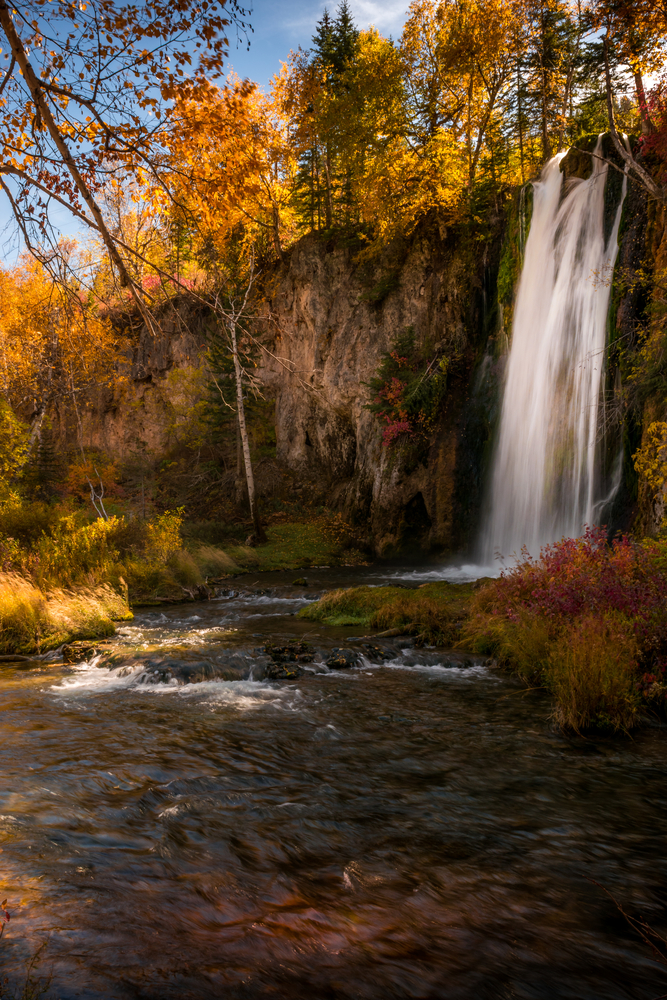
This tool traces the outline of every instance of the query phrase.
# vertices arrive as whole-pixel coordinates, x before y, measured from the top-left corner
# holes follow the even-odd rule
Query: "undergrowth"
[[[640,543],[623,536],[608,544],[603,528],[591,528],[579,539],[568,538],[544,548],[539,558],[524,557],[520,563],[475,593],[461,637],[473,650],[495,656],[499,663],[530,681],[548,687],[554,698],[556,716],[563,726],[581,732],[591,728],[627,731],[637,724],[642,706],[664,714],[667,703],[667,544],[665,540],[646,540]]]
[[[204,595],[203,586],[249,570],[271,570],[364,560],[363,554],[351,548],[349,529],[339,516],[328,512],[299,523],[283,523],[267,526],[268,543],[254,549],[231,537],[224,548],[207,540],[225,536],[226,525],[199,525],[184,538],[183,509],[153,515],[147,519],[118,515],[92,520],[89,512],[70,502],[27,501],[14,491],[0,501],[0,650],[4,653],[24,653],[47,650],[69,640],[95,638],[113,633],[113,621],[129,616],[128,604],[152,604]]]
[[[93,639],[114,634],[114,621],[125,620],[132,617],[123,597],[106,583],[92,588],[85,587],[72,591],[57,589],[41,590],[32,582],[16,574],[0,572],[0,653],[4,655],[17,653],[26,654],[44,652],[76,639]]]

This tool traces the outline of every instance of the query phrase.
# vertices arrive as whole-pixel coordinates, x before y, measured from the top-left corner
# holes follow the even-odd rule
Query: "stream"
[[[409,640],[379,639],[374,659],[359,639],[360,628],[329,629],[293,615],[322,590],[362,583],[418,585],[435,572],[371,568],[307,570],[308,587],[292,585],[301,571],[244,576],[215,601],[143,610],[118,630],[115,668],[99,658],[69,666],[56,659],[1,666],[0,870],[12,920],[0,944],[1,976],[20,986],[23,965],[44,941],[40,973],[53,976],[48,996],[63,998],[231,998],[369,998],[515,998],[647,1000],[667,993],[667,975],[596,882],[657,930],[666,933],[667,730],[656,726],[622,739],[570,739],[553,728],[548,697],[494,671],[481,657],[413,647]],[[316,659],[292,680],[268,680],[262,646],[292,639],[313,643]],[[339,669],[324,665],[336,646],[358,652],[356,665]]]

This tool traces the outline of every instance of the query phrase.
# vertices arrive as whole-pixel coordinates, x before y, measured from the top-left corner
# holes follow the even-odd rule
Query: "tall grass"
[[[123,598],[108,585],[99,585],[94,588],[80,588],[75,592],[59,589],[43,592],[32,582],[14,573],[0,573],[0,654],[26,654],[43,652],[75,639],[91,639],[114,633],[114,620],[124,620],[131,616]]]
[[[382,631],[396,629],[403,633],[417,636],[421,642],[452,646],[459,639],[461,621],[467,616],[467,607],[472,591],[472,585],[453,585],[443,581],[426,585],[417,589],[363,586],[332,591],[299,612],[300,617],[323,622],[332,626],[357,625]]]
[[[554,695],[558,721],[565,727],[579,732],[592,728],[629,731],[637,721],[639,698],[637,679],[639,651],[636,639],[627,622],[617,618],[602,618],[592,615],[587,615],[576,621],[572,628],[562,632],[550,646],[545,671],[545,682]]]

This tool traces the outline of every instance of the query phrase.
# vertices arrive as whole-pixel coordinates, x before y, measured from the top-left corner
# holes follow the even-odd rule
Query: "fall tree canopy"
[[[31,0],[10,5],[0,0],[0,36],[3,40],[0,124],[0,184],[27,247],[47,265],[59,252],[49,213],[54,203],[66,208],[79,222],[98,234],[110,255],[122,285],[131,284],[118,239],[109,232],[100,205],[100,192],[111,179],[132,179],[137,185],[166,183],[160,168],[160,154],[171,126],[171,113],[175,100],[194,99],[207,92],[211,80],[220,74],[229,44],[229,31],[246,31],[246,12],[236,0],[181,0],[176,4],[154,0],[131,5],[115,0]]]

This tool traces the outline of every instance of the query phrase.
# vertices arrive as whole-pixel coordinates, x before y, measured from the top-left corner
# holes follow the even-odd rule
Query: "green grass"
[[[362,554],[353,550],[342,551],[340,543],[324,521],[315,522],[286,523],[267,526],[266,532],[269,541],[254,548],[243,546],[231,546],[226,549],[226,553],[238,566],[241,571],[253,570],[262,571],[305,568],[311,565],[338,565],[342,562],[359,564],[365,561]]]
[[[420,641],[441,645],[452,645],[458,640],[462,621],[467,617],[469,603],[474,591],[474,584],[452,584],[443,581],[424,585],[416,589],[396,587],[377,587],[363,586],[330,592],[318,601],[299,611],[299,617],[333,626],[355,626],[383,631],[397,629],[402,633],[417,636]]]

